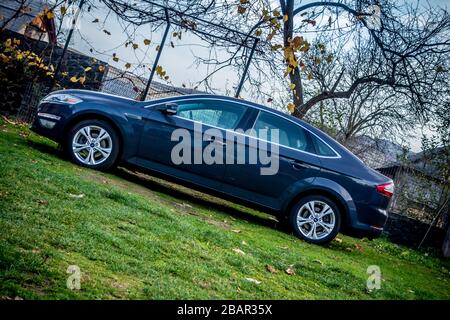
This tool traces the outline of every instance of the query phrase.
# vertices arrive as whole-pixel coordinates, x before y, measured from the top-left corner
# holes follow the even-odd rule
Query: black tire
[[[330,242],[335,238],[339,231],[341,223],[341,214],[338,207],[333,201],[326,197],[321,195],[311,195],[301,199],[291,210],[289,217],[289,224],[294,233],[300,238],[308,242],[316,244],[324,244]],[[309,222],[304,222],[308,219],[307,215],[310,211],[307,206],[307,204],[313,201],[317,202],[316,203],[314,208],[316,216],[318,214],[316,210],[327,208],[323,204],[328,205],[332,212],[324,216],[324,221],[315,217]],[[317,235],[319,234],[322,236],[314,238],[312,234],[309,238],[307,235],[309,231]],[[298,222],[299,216],[303,223],[304,224],[300,227]],[[311,231],[313,225],[318,226],[315,228],[317,232]],[[332,213],[334,217],[332,224],[331,222],[331,217]],[[330,228],[326,230],[325,226]],[[317,218],[317,222],[313,220]],[[329,227],[333,224],[333,227]]]
[[[102,120],[93,119],[91,120],[84,120],[74,125],[68,132],[64,145],[65,154],[75,163],[81,166],[104,171],[108,170],[114,167],[118,158],[120,148],[118,135],[115,129],[108,123]],[[74,139],[76,135],[81,139],[84,138],[77,134],[81,129],[86,127],[90,127],[94,128],[92,135],[95,135],[97,128],[104,129],[109,136],[109,139],[105,139],[99,142],[107,146],[101,150],[106,150],[110,148],[110,152],[108,156],[105,156],[99,151],[95,151],[95,157],[98,158],[103,157],[102,159],[98,159],[98,163],[95,163],[95,158],[92,164],[81,161],[82,155],[76,153],[73,148]],[[98,147],[103,147],[98,142],[97,142]],[[88,146],[86,149],[90,149]],[[100,149],[92,149],[96,150]]]

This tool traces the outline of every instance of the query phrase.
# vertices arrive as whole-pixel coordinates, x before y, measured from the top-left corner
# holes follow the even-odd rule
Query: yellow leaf
[[[273,12],[273,16],[276,17],[280,16],[280,12],[279,11],[275,9]]]
[[[91,67],[87,67],[83,70],[86,72],[88,72],[93,69]]]
[[[47,11],[46,14],[47,19],[48,19],[50,20],[54,18],[54,14],[53,11]]]
[[[79,81],[81,84],[85,84],[84,83],[86,79],[86,77],[84,76],[80,76]]]
[[[334,55],[330,54],[326,57],[326,61],[329,65],[333,60],[333,56]]]
[[[314,60],[314,64],[319,65],[321,61],[319,57],[315,57]]]
[[[287,106],[288,111],[291,113],[293,113],[295,109],[295,105],[291,102],[289,102]]]
[[[288,15],[284,15],[283,17],[283,21],[286,22],[287,22],[289,18],[288,19]]]
[[[275,51],[283,47],[281,46],[283,45],[277,44],[275,46],[274,44],[271,48],[272,51]]]
[[[290,84],[290,89],[293,90],[295,89],[296,85],[293,83]]]
[[[135,51],[138,47],[138,44],[134,43],[132,46],[134,50],[135,48]]]
[[[66,14],[66,10],[65,6],[61,6],[60,9],[61,14],[64,15]]]
[[[145,40],[143,41],[145,45],[150,45],[151,41],[152,40],[147,39],[143,39]]]
[[[312,80],[314,78],[312,73],[310,72],[307,77],[308,80]]]
[[[70,79],[71,82],[74,83],[78,82],[78,79],[74,76],[73,75]]]

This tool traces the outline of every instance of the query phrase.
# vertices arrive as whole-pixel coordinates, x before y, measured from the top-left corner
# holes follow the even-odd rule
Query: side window
[[[312,151],[312,147],[309,142],[308,136],[305,130],[299,126],[276,115],[271,114],[267,112],[261,111],[255,122],[254,129],[257,137],[285,146],[299,150],[311,152]],[[271,130],[278,129],[278,142],[271,131]],[[267,137],[264,137],[264,132],[267,132]],[[266,129],[267,131],[261,130]]]
[[[315,146],[316,153],[319,155],[331,157],[336,157],[337,155],[336,153],[321,140],[313,135],[311,135],[311,137]]]
[[[221,101],[209,100],[207,101],[200,101],[196,103],[183,104],[179,104],[177,115],[180,117],[200,122],[204,124],[226,129],[234,129],[243,116],[246,110],[245,106]]]

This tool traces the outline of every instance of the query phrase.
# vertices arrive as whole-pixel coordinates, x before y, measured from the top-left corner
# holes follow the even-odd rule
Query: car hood
[[[86,100],[93,101],[93,100],[105,102],[118,102],[130,104],[138,104],[139,101],[124,97],[106,93],[94,91],[77,89],[69,89],[65,90],[60,90],[52,92],[51,94],[59,93],[68,94],[78,97],[86,101]]]

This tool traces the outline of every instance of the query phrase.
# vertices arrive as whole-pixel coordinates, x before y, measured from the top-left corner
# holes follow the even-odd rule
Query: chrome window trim
[[[284,116],[268,110],[263,109],[257,106],[251,105],[247,103],[239,101],[229,100],[221,98],[213,97],[196,97],[191,95],[189,96],[182,96],[177,99],[173,102],[181,101],[190,99],[195,100],[215,100],[219,101],[230,102],[243,105],[247,107],[254,108],[259,111],[257,116],[253,124],[252,129],[256,125],[256,120],[259,116],[261,112],[267,112],[284,119],[300,127],[320,140],[335,153],[336,156],[325,156],[297,149],[276,143],[262,139],[259,139],[260,140],[278,145],[288,149],[303,153],[320,158],[334,159],[338,159],[343,158],[338,152],[319,136],[302,125],[297,123],[290,119]],[[222,130],[230,131],[237,134],[256,139],[258,139],[252,136],[234,131],[235,130],[226,129],[206,124],[193,120],[180,117],[176,115],[172,116],[177,118],[198,123]],[[167,103],[168,102],[162,102],[160,103],[144,106],[144,108],[147,108]]]

